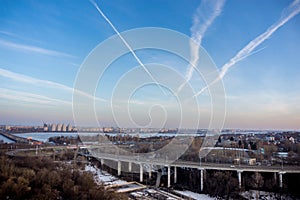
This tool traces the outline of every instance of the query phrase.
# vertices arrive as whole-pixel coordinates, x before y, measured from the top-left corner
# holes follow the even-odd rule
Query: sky
[[[36,1],[32,0],[0,0],[0,124],[21,125],[41,125],[45,123],[79,123],[77,118],[79,114],[81,125],[92,125],[90,118],[96,118],[99,126],[144,127],[177,127],[265,129],[300,129],[300,56],[300,2],[289,0],[226,0],[213,1],[203,0],[183,0],[147,1],[131,0],[125,1],[51,0]],[[148,48],[136,50],[133,45],[143,38],[160,41],[162,45],[168,45],[168,38],[161,40],[150,33],[145,33],[143,37],[122,37],[122,32],[148,27],[164,28],[190,39],[185,46],[189,56],[187,60],[165,50]],[[86,90],[78,88],[78,80],[89,63],[92,54],[97,52],[95,68],[100,67],[102,61],[109,51],[116,53],[119,49],[127,52],[113,60],[100,77],[98,73],[96,85]],[[207,83],[199,74],[195,66],[201,70],[203,66],[210,66],[215,69],[215,76]],[[104,49],[100,46],[111,39],[115,41],[110,49]],[[93,81],[89,76],[81,80],[87,85]],[[217,127],[211,122],[213,117],[220,117]],[[93,112],[87,112],[92,102]],[[216,85],[220,90],[211,90]],[[219,106],[213,98],[219,99]]]

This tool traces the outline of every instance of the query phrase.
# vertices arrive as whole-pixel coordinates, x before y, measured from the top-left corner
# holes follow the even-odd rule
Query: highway
[[[259,165],[248,165],[242,164],[238,165],[234,165],[226,163],[196,162],[180,160],[177,160],[173,162],[171,160],[169,161],[165,158],[148,157],[137,154],[120,155],[116,154],[100,152],[96,152],[95,150],[90,150],[89,154],[79,153],[80,154],[87,157],[93,157],[100,160],[100,159],[125,162],[132,163],[147,165],[166,166],[175,167],[188,168],[210,170],[223,170],[227,171],[260,172],[274,172],[281,173],[279,172],[290,173],[300,173],[300,166],[296,165],[271,166]],[[56,149],[73,148],[77,148],[77,146],[49,146],[47,147],[42,147],[39,149]],[[34,151],[37,149],[17,149],[6,153],[12,156],[16,154],[21,151]],[[80,146],[85,148],[89,146],[87,146]]]
[[[89,155],[98,159],[101,159],[117,161],[128,162],[140,164],[148,164],[160,166],[170,166],[175,167],[192,168],[196,169],[219,170],[236,171],[263,172],[280,172],[284,171],[286,173],[300,173],[300,166],[282,166],[271,166],[243,165],[222,164],[218,163],[213,163],[201,162],[201,167],[199,162],[194,162],[188,161],[178,160],[174,162],[169,162],[165,159],[153,158],[147,158],[139,156],[119,155],[102,153],[100,154],[96,153],[92,153]]]
[[[205,170],[230,171],[236,171],[238,178],[239,188],[243,187],[242,186],[242,172],[263,172],[274,173],[275,177],[279,176],[279,187],[282,188],[283,186],[283,174],[290,173],[300,173],[300,166],[275,166],[239,165],[199,162],[195,162],[180,160],[170,161],[166,158],[157,158],[154,156],[140,156],[140,154],[132,154],[122,155],[118,154],[101,152],[101,148],[97,148],[89,149],[89,152],[85,151],[77,151],[81,148],[87,150],[89,146],[49,146],[47,147],[41,147],[41,149],[60,149],[65,148],[72,149],[76,149],[76,154],[81,155],[86,157],[90,157],[98,159],[101,163],[101,165],[105,164],[112,168],[116,167],[118,176],[121,176],[121,171],[128,172],[133,172],[132,163],[137,164],[139,169],[135,169],[135,173],[139,173],[140,177],[140,182],[143,182],[143,175],[145,172],[149,173],[150,178],[152,172],[165,167],[167,168],[167,187],[171,187],[171,168],[173,168],[174,178],[174,183],[178,182],[177,181],[177,168],[183,168],[196,169],[201,172],[200,180],[201,186],[201,191],[203,191],[203,184],[204,176],[203,174]],[[18,152],[23,151],[32,151],[37,149],[14,149],[16,150],[7,152],[8,155],[13,156],[18,156]],[[112,166],[108,163],[106,163],[108,160],[116,162],[117,166]],[[128,166],[122,168],[122,162],[128,162]]]

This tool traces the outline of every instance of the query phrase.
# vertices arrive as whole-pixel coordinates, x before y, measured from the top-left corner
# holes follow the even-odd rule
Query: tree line
[[[93,175],[89,172],[84,171],[80,169],[75,165],[67,164],[67,160],[63,160],[73,153],[63,151],[62,154],[66,153],[68,155],[61,155],[56,157],[56,161],[53,161],[53,157],[39,157],[35,156],[31,157],[9,157],[2,152],[0,156],[0,199],[13,199],[19,200],[29,199],[38,200],[42,199],[46,200],[59,199],[68,199],[72,200],[81,199],[128,199],[124,196],[114,192],[105,190],[103,185],[98,185],[94,180]]]

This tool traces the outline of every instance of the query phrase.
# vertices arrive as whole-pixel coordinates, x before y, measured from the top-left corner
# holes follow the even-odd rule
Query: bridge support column
[[[174,183],[177,183],[177,168],[178,167],[174,166]]]
[[[128,171],[131,172],[132,170],[132,163],[130,162],[128,162]]]
[[[279,173],[279,185],[281,189],[283,185],[282,173]]]
[[[203,189],[203,185],[204,187],[203,180],[204,176],[203,173],[204,169],[200,169],[200,189],[202,193]]]
[[[168,180],[168,184],[167,187],[170,187],[171,185],[171,173],[170,166],[168,166],[168,173],[167,171],[168,175],[167,173]]]
[[[283,188],[283,174],[285,174],[285,172],[279,172],[279,184],[280,188]]]
[[[274,172],[274,181],[276,184],[277,180],[277,174],[278,173]]]
[[[149,165],[149,179],[151,179],[152,175],[152,165]]]
[[[242,172],[243,171],[239,170],[237,172],[238,177],[239,189],[241,189],[242,185]]]
[[[141,163],[140,166],[140,182],[143,182],[143,167]]]
[[[121,174],[121,161],[118,161],[118,176],[122,175]]]

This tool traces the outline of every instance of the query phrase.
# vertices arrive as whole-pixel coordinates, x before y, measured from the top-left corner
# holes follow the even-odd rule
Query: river
[[[47,142],[50,137],[64,136],[67,137],[75,137],[83,135],[83,136],[92,135],[92,136],[99,135],[108,135],[112,136],[123,135],[129,135],[133,137],[147,138],[148,137],[164,137],[183,136],[195,136],[198,134],[187,134],[177,133],[179,134],[171,133],[132,133],[128,134],[120,133],[87,133],[67,132],[33,132],[31,133],[16,133],[12,135],[14,135],[25,138],[32,138],[33,140],[37,140],[43,142]],[[3,138],[4,142],[6,142],[6,138]],[[1,137],[0,139],[1,141]]]

